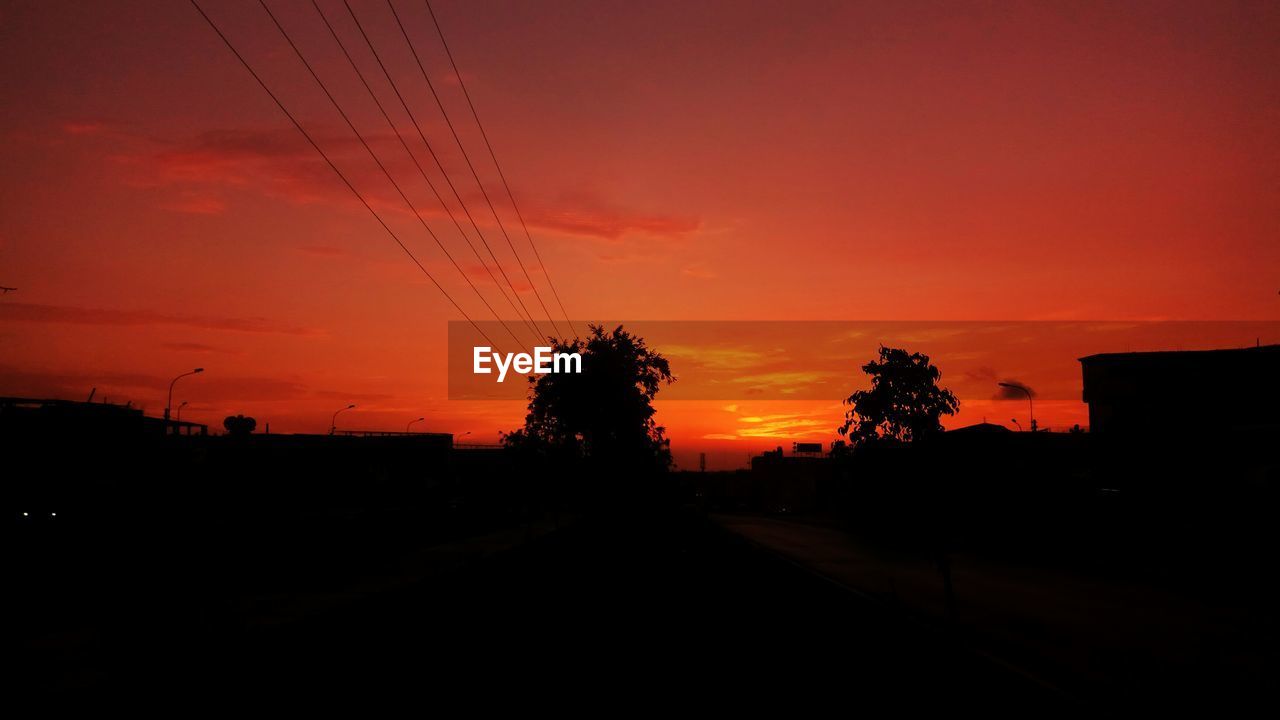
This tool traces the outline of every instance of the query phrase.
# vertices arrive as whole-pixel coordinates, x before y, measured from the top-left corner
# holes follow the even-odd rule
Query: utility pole
[[[1029,404],[1030,426],[1032,432],[1035,432],[1037,427],[1034,415],[1034,407],[1032,398],[1032,394],[1030,389],[1022,385],[1014,383],[1001,382],[997,384],[1001,387],[1017,390],[1026,394]]]

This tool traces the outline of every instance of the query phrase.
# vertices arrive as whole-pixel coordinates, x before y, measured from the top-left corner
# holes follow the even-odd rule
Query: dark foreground
[[[1069,699],[904,620],[819,577],[760,550],[693,513],[662,512],[645,517],[583,521],[479,562],[282,623],[255,623],[187,636],[180,623],[133,643],[125,633],[77,658],[76,669],[45,666],[29,681],[41,689],[152,695],[159,691],[202,697],[268,693],[320,697],[346,692],[414,695],[430,702],[458,697],[481,704],[497,701],[539,707],[571,705],[588,697],[606,698],[626,706],[694,697],[747,706],[767,698],[796,706],[835,701],[842,707],[1021,709],[1040,711],[1072,707]]]

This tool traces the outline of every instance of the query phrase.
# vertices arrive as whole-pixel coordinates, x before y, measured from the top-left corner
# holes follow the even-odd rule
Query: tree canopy
[[[532,378],[525,426],[505,436],[504,442],[508,447],[571,456],[632,471],[665,470],[671,465],[671,455],[663,427],[656,424],[652,402],[662,385],[675,381],[666,358],[648,348],[643,339],[625,331],[621,325],[610,332],[591,324],[587,338],[558,342],[552,352],[579,353],[582,359],[581,373],[549,373]]]
[[[877,444],[905,443],[925,439],[942,431],[940,416],[955,414],[960,403],[949,390],[937,386],[942,372],[931,363],[927,355],[881,346],[878,359],[865,364],[861,369],[871,377],[871,389],[856,391],[843,401],[851,407],[838,433],[848,437],[853,448]]]

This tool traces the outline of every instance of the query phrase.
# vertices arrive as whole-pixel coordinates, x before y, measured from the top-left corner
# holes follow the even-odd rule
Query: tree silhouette
[[[229,435],[239,437],[251,434],[256,428],[256,421],[253,417],[249,417],[242,415],[228,416],[224,419],[223,425]]]
[[[925,355],[881,346],[878,359],[863,366],[862,370],[871,376],[871,389],[856,391],[843,402],[851,407],[838,433],[849,438],[850,446],[854,448],[870,445],[912,442],[930,437],[942,431],[940,420],[941,415],[954,415],[960,404],[950,391],[937,385],[942,373]]]
[[[602,327],[591,325],[585,340],[560,341],[552,352],[578,352],[582,358],[582,373],[549,373],[531,379],[530,399],[524,427],[504,436],[504,444],[511,448],[586,460],[594,465],[639,472],[669,469],[671,462],[668,440],[664,436],[664,428],[655,423],[652,402],[661,386],[674,381],[667,359],[647,348],[643,339],[627,332],[620,326],[607,334]]]

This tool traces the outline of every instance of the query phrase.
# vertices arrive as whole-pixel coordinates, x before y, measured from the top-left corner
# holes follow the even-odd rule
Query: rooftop
[[[1111,353],[1100,353],[1079,358],[1079,362],[1094,361],[1152,360],[1171,359],[1205,359],[1238,356],[1251,356],[1262,354],[1280,353],[1280,344],[1271,344],[1251,347],[1207,350],[1177,350]]]

